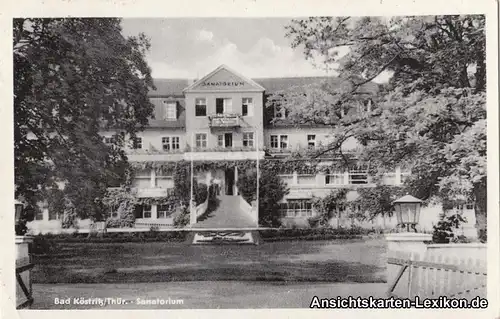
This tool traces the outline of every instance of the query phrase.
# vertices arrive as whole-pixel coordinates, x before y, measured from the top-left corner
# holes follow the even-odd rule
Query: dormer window
[[[177,118],[177,105],[176,101],[165,101],[163,102],[164,108],[164,120],[171,121],[175,121]]]
[[[275,106],[274,109],[274,117],[278,119],[285,119],[286,117],[286,113],[287,113],[285,108],[280,106]]]

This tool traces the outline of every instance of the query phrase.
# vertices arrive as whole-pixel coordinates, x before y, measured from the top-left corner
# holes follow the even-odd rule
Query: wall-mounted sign
[[[244,86],[245,84],[245,82],[241,81],[214,81],[216,82],[209,81],[205,81],[207,82],[203,82],[202,85],[204,87],[235,87]]]

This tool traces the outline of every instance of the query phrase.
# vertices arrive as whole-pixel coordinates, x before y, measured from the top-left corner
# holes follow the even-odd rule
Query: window
[[[286,135],[280,135],[280,148],[283,149],[287,149],[288,147],[288,136]]]
[[[206,148],[207,146],[207,134],[203,133],[200,133],[195,135],[196,145],[197,148]]]
[[[35,218],[33,219],[38,220],[43,220],[44,211],[48,209],[46,208],[42,208],[44,209],[36,209],[35,212]]]
[[[216,101],[216,114],[225,114],[232,113],[232,99],[230,98],[217,98]]]
[[[232,146],[232,133],[225,133],[217,136],[218,138],[218,146],[221,147],[231,148]]]
[[[275,106],[274,109],[274,117],[280,119],[285,119],[287,114],[287,113],[286,109],[280,106]]]
[[[206,111],[206,99],[204,98],[197,98],[195,101],[195,116],[206,116],[207,112]]]
[[[288,200],[288,203],[280,203],[280,210],[283,216],[290,217],[313,217],[314,214],[312,208],[312,204],[310,200]]]
[[[270,139],[271,148],[278,148],[278,135],[272,135],[271,134]]]
[[[49,210],[49,215],[48,213],[49,220],[60,220],[62,219],[62,215],[56,212],[57,211]]]
[[[326,175],[325,176],[325,184],[328,185],[343,185],[344,183],[344,173],[340,172],[332,172],[334,173],[329,173]]]
[[[170,205],[158,205],[157,208],[157,218],[165,218],[170,217],[174,210],[172,206]]]
[[[253,102],[252,98],[243,98],[242,101],[242,115],[245,116],[253,116]]]
[[[302,174],[297,176],[297,183],[300,185],[315,185],[316,183],[316,176],[311,174]]]
[[[270,136],[271,148],[280,149],[286,149],[289,147],[288,142],[288,136],[286,135],[272,135]]]
[[[368,179],[367,170],[359,167],[354,169],[349,170],[349,184],[366,184],[368,183]]]
[[[363,101],[363,108],[364,106],[363,110],[364,112],[368,112],[368,113],[372,111],[372,100],[370,99],[366,99],[368,100]]]
[[[142,137],[136,137],[133,141],[133,145],[132,145],[134,149],[142,149]]]
[[[180,147],[180,137],[174,136],[172,137],[162,137],[162,146],[164,151],[178,150]]]
[[[308,135],[307,134],[307,138],[308,148],[315,148],[316,146],[316,135],[312,134]]]
[[[114,138],[112,137],[107,137],[107,136],[103,138],[103,142],[107,145],[109,145],[113,144],[114,140]]]
[[[254,145],[254,133],[252,132],[246,132],[248,133],[243,133],[243,147],[253,147]]]
[[[467,203],[466,205],[466,209],[469,210],[473,210],[474,208],[474,203]]]
[[[165,101],[164,102],[164,119],[167,120],[176,120],[177,118],[177,103],[174,101],[169,102]]]
[[[151,218],[152,213],[151,209],[151,205],[143,205],[142,208],[142,218]]]
[[[171,137],[163,137],[162,140],[162,147],[164,151],[169,151],[171,149],[170,138]]]

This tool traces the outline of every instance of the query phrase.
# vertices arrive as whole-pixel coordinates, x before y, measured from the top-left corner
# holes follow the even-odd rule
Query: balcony
[[[163,161],[168,160],[176,161],[184,159],[184,150],[180,149],[176,149],[164,150],[160,148],[155,147],[151,144],[146,145],[148,146],[138,149],[127,149],[126,152],[129,161],[134,162],[148,161],[161,160]]]
[[[239,127],[240,125],[240,115],[238,114],[216,114],[214,115],[210,115],[208,116],[209,120],[209,126],[212,128],[230,128]]]
[[[186,160],[240,160],[264,158],[264,153],[263,148],[258,149],[255,147],[240,147],[236,146],[230,147],[197,148],[193,148],[188,145],[186,148],[185,157]]]

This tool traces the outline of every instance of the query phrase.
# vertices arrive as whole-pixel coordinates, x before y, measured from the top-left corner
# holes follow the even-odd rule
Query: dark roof
[[[154,79],[154,83],[156,87],[156,90],[152,90],[149,92],[149,96],[157,96],[161,97],[170,96],[183,96],[183,89],[189,86],[189,80],[185,79]]]
[[[270,94],[298,86],[302,86],[326,82],[330,85],[341,85],[341,79],[334,77],[286,77],[284,78],[261,78],[251,79],[253,80],[265,88],[265,93]],[[173,96],[178,97],[184,96],[182,90],[189,86],[191,82],[186,79],[154,79],[154,83],[157,89],[149,91],[149,96],[154,97],[154,96],[163,97]],[[379,89],[379,85],[373,82],[368,82],[357,91],[365,93],[376,93]]]
[[[269,94],[299,86],[300,87],[308,85],[320,83],[325,81],[329,79],[328,77],[290,77],[286,78],[258,78],[253,80],[265,88],[266,90],[265,92]],[[330,80],[337,80],[334,78],[330,78]]]

